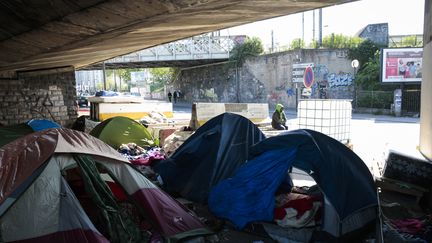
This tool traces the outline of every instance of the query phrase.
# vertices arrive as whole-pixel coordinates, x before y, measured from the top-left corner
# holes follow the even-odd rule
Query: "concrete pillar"
[[[77,118],[76,94],[75,71],[74,67],[66,67],[64,68],[56,68],[44,70],[22,72],[18,72],[14,78],[6,79],[0,81],[0,123],[4,125],[10,125],[25,122],[31,119],[48,119],[56,122],[63,126],[69,127]]]
[[[420,135],[420,150],[428,159],[432,159],[432,67],[432,0],[425,0],[425,8],[424,31],[424,48],[423,53],[422,74],[421,97],[421,102]]]

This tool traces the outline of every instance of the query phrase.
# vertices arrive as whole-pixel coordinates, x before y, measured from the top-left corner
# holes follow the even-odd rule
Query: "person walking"
[[[172,98],[172,94],[169,90],[167,97],[168,95],[169,102],[171,102]]]
[[[177,101],[179,97],[179,91],[175,90],[173,96],[174,94],[174,103],[177,103]]]
[[[282,104],[277,104],[274,112],[272,116],[272,122],[271,124],[274,129],[281,130],[288,130],[288,126],[286,126],[286,116],[283,110],[284,110],[284,108]]]

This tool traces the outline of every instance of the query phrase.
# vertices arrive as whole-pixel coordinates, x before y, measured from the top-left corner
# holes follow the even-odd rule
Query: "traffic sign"
[[[314,76],[313,69],[311,67],[307,67],[304,72],[303,82],[306,88],[310,88],[313,84],[314,80]]]
[[[296,64],[292,64],[292,82],[295,83],[302,83],[304,78],[304,72],[306,67],[313,67],[314,65],[314,63],[294,63]]]

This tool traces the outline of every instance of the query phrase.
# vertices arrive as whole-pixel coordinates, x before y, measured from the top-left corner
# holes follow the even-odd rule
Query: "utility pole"
[[[315,10],[313,10],[313,42],[315,39]]]
[[[304,11],[302,14],[302,39],[304,43]]]
[[[274,34],[272,29],[271,31],[271,53],[275,52],[274,51]]]
[[[318,46],[321,47],[322,45],[322,9],[319,9],[319,41]]]
[[[105,91],[106,89],[106,73],[105,60],[103,63],[103,87]]]

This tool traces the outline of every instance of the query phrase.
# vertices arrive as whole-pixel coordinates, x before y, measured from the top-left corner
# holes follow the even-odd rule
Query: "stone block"
[[[58,101],[54,101],[54,106],[60,106],[58,107],[64,106],[64,101],[62,100]]]

